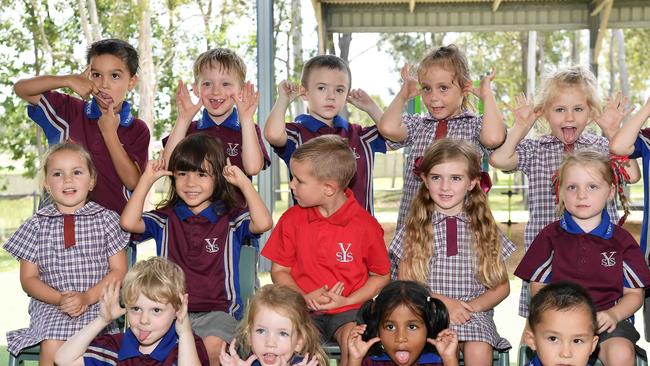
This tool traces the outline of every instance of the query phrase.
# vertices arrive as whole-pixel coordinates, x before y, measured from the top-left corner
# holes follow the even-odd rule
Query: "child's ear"
[[[307,102],[307,98],[306,94],[307,90],[303,85],[300,85],[299,90],[299,94],[305,102],[306,100]]]
[[[613,183],[611,186],[610,184],[610,192],[608,196],[608,200],[609,198],[610,200],[615,198],[616,191],[616,187]]]
[[[592,338],[591,352],[593,353],[597,346],[598,345],[599,337],[598,335],[594,335],[593,340]]]
[[[324,186],[324,190],[326,195],[330,197],[334,195],[339,189],[338,183],[334,181],[330,180],[323,182]]]
[[[294,352],[299,354],[300,353],[301,353],[304,346],[304,340],[301,338],[299,338],[296,343],[295,347],[294,348]],[[315,355],[309,355],[313,357]]]
[[[533,350],[536,351],[536,347],[534,335],[532,331],[529,326],[530,325],[527,325],[525,330],[524,331],[524,341],[527,345],[529,347]],[[595,344],[594,345],[594,349],[597,342],[597,340]],[[593,348],[592,351],[593,353]]]
[[[478,183],[479,185],[480,179],[481,178],[475,178],[474,180],[473,178],[468,189],[468,192],[473,190]]]
[[[194,82],[192,85],[192,90],[193,94],[197,97],[199,97],[199,87],[198,82]]]
[[[137,84],[139,80],[139,78],[137,74],[132,76],[131,77],[129,81],[128,88],[129,92],[130,91],[134,89]]]

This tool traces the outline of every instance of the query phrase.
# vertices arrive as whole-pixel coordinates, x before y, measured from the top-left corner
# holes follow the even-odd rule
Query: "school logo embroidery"
[[[240,144],[232,143],[228,143],[228,147],[226,150],[227,155],[233,157],[238,155],[239,153],[238,149],[239,145]]]
[[[352,147],[353,152],[355,159],[360,159],[360,155],[356,152],[356,147]]]
[[[600,254],[604,257],[601,260],[601,265],[605,267],[611,267],[617,264],[616,263],[614,256],[616,254],[616,250],[611,252],[603,252]]]
[[[220,250],[217,242],[218,238],[207,238],[203,240],[207,241],[206,242],[206,246],[205,247],[207,252],[210,253],[216,253]]]
[[[340,251],[336,253],[336,257],[338,262],[344,263],[348,263],[353,261],[353,257],[352,253],[348,252],[350,251],[351,243],[347,243],[347,246],[344,246],[344,243],[338,243],[340,250]]]

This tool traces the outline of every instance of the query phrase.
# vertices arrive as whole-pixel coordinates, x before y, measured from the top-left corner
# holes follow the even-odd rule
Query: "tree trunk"
[[[580,32],[579,30],[572,32],[572,39],[571,37],[572,45],[571,60],[574,65],[580,64]]]
[[[86,44],[89,46],[93,41],[93,38],[89,23],[85,0],[78,0],[77,2],[78,8],[80,25],[84,34],[86,40]]]
[[[348,63],[349,60],[349,53],[350,45],[352,38],[351,33],[343,33],[339,35],[339,49],[340,53],[339,57]],[[346,103],[343,109],[340,114],[342,118],[348,119],[350,114],[349,110]]]
[[[304,62],[302,52],[303,52],[302,43],[302,27],[301,4],[301,0],[291,0],[291,48],[292,52],[291,59],[292,69],[288,75],[291,75],[290,79],[295,80],[299,80]],[[294,115],[304,114],[304,105],[300,99],[297,103],[293,103],[294,111]]]
[[[616,45],[614,32],[612,32],[611,37],[609,53],[608,57],[610,76],[609,91],[608,95],[613,95],[615,89],[616,79],[615,51]]]
[[[138,6],[141,10],[139,26],[138,45],[138,49],[140,60],[140,71],[138,87],[140,101],[138,113],[138,117],[146,122],[149,127],[153,132],[153,108],[155,96],[155,86],[157,82],[157,77],[154,66],[152,45],[151,12],[150,5],[148,0],[138,0]]]
[[[628,72],[626,63],[626,59],[624,39],[624,35],[622,29],[615,29],[611,31],[613,32],[615,37],[618,49],[618,64],[620,83],[621,91],[623,95],[629,98],[630,96],[630,86]]]
[[[92,38],[93,42],[97,41],[101,39],[101,31],[97,11],[96,0],[88,0],[88,9],[91,27]]]

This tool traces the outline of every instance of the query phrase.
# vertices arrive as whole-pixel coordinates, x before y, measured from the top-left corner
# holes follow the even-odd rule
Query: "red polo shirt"
[[[383,238],[383,230],[380,223],[358,204],[350,189],[346,189],[347,200],[331,217],[323,217],[317,207],[303,208],[297,205],[292,207],[283,214],[262,251],[262,255],[274,262],[286,267],[291,267],[291,275],[299,287],[307,294],[325,285],[332,286],[339,281],[344,284],[343,296],[348,296],[360,288],[367,282],[370,272],[382,275],[388,274],[390,266],[386,248]],[[360,303],[328,311],[326,313],[337,313],[360,307]]]

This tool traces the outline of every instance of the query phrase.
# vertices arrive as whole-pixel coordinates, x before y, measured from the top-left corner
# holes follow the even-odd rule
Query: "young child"
[[[401,73],[403,81],[402,87],[388,107],[378,124],[379,131],[386,138],[396,143],[395,147],[411,147],[407,162],[407,167],[404,171],[404,182],[398,217],[397,230],[404,226],[413,198],[421,184],[420,179],[411,173],[417,159],[422,156],[429,145],[435,140],[446,137],[467,140],[482,148],[495,148],[504,142],[506,132],[504,123],[491,88],[491,82],[495,76],[494,72],[482,79],[479,89],[473,88],[467,60],[462,52],[454,44],[434,49],[421,60],[417,70],[417,80],[410,75],[408,65],[404,66]],[[423,116],[418,114],[401,116],[406,102],[420,94],[429,114]],[[484,116],[478,116],[471,112],[468,97],[468,93],[475,93],[484,103]]]
[[[54,202],[39,210],[21,226],[4,245],[4,249],[20,261],[20,279],[22,287],[31,298],[29,307],[30,328],[7,332],[8,351],[16,355],[24,348],[40,343],[39,365],[54,365],[54,355],[63,342],[97,316],[99,309],[98,301],[103,287],[108,282],[122,280],[127,270],[126,256],[124,250],[130,236],[119,228],[119,217],[116,213],[88,200],[89,193],[95,188],[97,173],[88,152],[80,145],[68,142],[53,146],[43,158],[43,184]]]
[[[620,96],[609,103],[601,113],[597,82],[592,72],[580,65],[554,72],[544,80],[539,97],[534,106],[523,95],[517,98],[517,108],[513,110],[515,121],[507,136],[505,143],[490,155],[490,164],[499,169],[508,171],[521,170],[528,178],[529,189],[527,199],[529,210],[529,219],[525,227],[524,238],[526,251],[535,237],[544,227],[557,219],[553,179],[563,157],[567,151],[589,148],[604,152],[608,151],[608,139],[615,135],[624,116],[628,113]],[[537,138],[525,138],[539,117],[543,117],[548,123],[551,133]],[[519,306],[519,312],[521,316],[527,317],[528,287],[525,282],[522,287]],[[605,137],[582,131],[593,118],[605,135]],[[627,169],[632,183],[639,179],[638,166],[633,162]],[[608,209],[610,217],[614,220],[619,220],[613,200]]]
[[[632,365],[635,357],[634,343],[640,338],[632,323],[627,320],[641,307],[643,300],[643,290],[650,282],[650,273],[638,245],[631,235],[611,220],[606,206],[616,192],[615,178],[608,155],[594,150],[579,150],[567,155],[559,169],[559,207],[562,217],[542,230],[534,240],[515,272],[516,276],[531,282],[531,295],[535,294],[544,284],[564,280],[573,281],[585,287],[591,295],[598,311],[597,315],[600,346],[599,357],[604,365]],[[623,190],[618,192],[623,197]]]
[[[398,230],[390,246],[393,275],[400,279],[419,281],[428,285],[433,297],[440,299],[449,311],[452,330],[457,332],[466,365],[491,365],[493,348],[501,350],[510,348],[508,341],[500,337],[493,320],[493,308],[509,295],[509,284],[505,261],[515,250],[513,243],[499,230],[490,210],[486,194],[480,184],[481,171],[480,154],[477,148],[468,141],[445,138],[434,142],[426,152],[418,167],[418,175],[423,182],[414,198],[404,227]]]
[[[536,356],[525,365],[527,366],[560,365],[566,365],[587,366],[590,355],[598,344],[596,309],[589,294],[582,286],[569,282],[560,281],[544,287],[531,299],[528,323],[529,327],[525,330],[524,337],[526,344],[536,352]]]
[[[330,134],[335,134],[347,139],[349,145],[353,150],[356,161],[356,172],[349,185],[358,203],[369,212],[373,214],[373,182],[372,178],[375,153],[386,153],[386,142],[379,133],[376,126],[364,127],[347,121],[339,115],[348,101],[369,114],[374,121],[378,121],[382,114],[381,110],[363,90],[350,90],[351,82],[351,73],[348,63],[335,55],[318,55],[305,62],[301,78],[301,84],[299,88],[286,81],[282,81],[278,88],[278,98],[266,122],[264,133],[265,137],[279,156],[290,168],[290,159],[297,148],[306,142],[318,136]],[[292,100],[299,95],[307,102],[308,113],[297,116],[294,122],[285,124],[285,115]]]
[[[314,138],[296,149],[290,161],[293,178],[289,186],[298,203],[283,214],[262,251],[262,255],[273,261],[271,275],[273,282],[290,287],[303,295],[310,309],[315,311],[314,318],[324,341],[335,339],[341,349],[341,365],[347,364],[347,337],[353,327],[357,310],[363,302],[373,297],[389,280],[389,263],[381,227],[377,221],[357,203],[350,189],[346,188],[354,175],[356,167],[353,151],[339,135],[325,135]]]
[[[359,311],[359,317],[363,323],[355,327],[348,338],[349,356],[349,366],[410,366],[415,364],[422,365],[458,365],[457,349],[458,341],[455,332],[447,328],[449,324],[449,315],[443,303],[439,300],[431,297],[427,288],[422,284],[412,281],[394,281],[384,287],[377,297],[366,302]]]
[[[131,115],[131,105],[125,100],[127,93],[135,88],[138,78],[138,52],[129,44],[119,39],[106,39],[93,43],[88,49],[86,57],[88,65],[84,71],[79,74],[55,76],[49,75],[20,80],[13,86],[17,95],[29,103],[28,116],[42,128],[50,146],[68,140],[72,140],[84,146],[88,151],[97,169],[96,185],[89,199],[107,208],[121,213],[128,199],[129,194],[135,187],[147,161],[150,133],[147,124]],[[69,88],[79,95],[82,99],[54,91],[65,87]],[[94,97],[89,101],[87,100],[90,95]]]
[[[127,309],[120,306],[120,291],[118,282],[111,282],[104,287],[100,303],[101,311],[95,319],[72,337],[58,350],[55,361],[57,365],[94,365],[101,366],[116,365],[120,366],[137,365],[164,365],[193,366],[210,364],[202,340],[193,334],[187,312],[188,296],[185,292],[185,276],[179,266],[160,257],[154,257],[135,264],[123,280],[122,297]],[[129,329],[124,333],[97,336],[105,326],[126,313]]]
[[[220,360],[223,366],[251,365],[256,366],[279,366],[292,365],[315,366],[325,366],[329,365],[327,357],[320,344],[319,333],[309,314],[306,302],[301,294],[285,286],[271,284],[263,287],[252,297],[245,316],[238,333],[243,353],[250,356],[244,362],[237,354],[236,340],[232,342],[227,353],[225,343],[222,347]]]
[[[187,134],[202,133],[220,139],[225,153],[232,164],[238,167],[250,177],[256,175],[271,162],[262,141],[259,127],[254,123],[253,118],[259,99],[259,94],[250,83],[246,82],[246,66],[243,60],[230,49],[216,48],[204,52],[195,60],[193,68],[194,77],[193,92],[200,100],[194,105],[188,91],[183,82],[179,81],[176,96],[178,115],[176,123],[169,136],[162,140],[165,145],[164,158],[167,163],[175,147]],[[192,121],[202,105],[204,108],[199,120]]]
[[[120,220],[122,227],[129,231],[142,234],[142,239],[155,238],[158,255],[165,257],[178,264],[185,272],[189,297],[188,309],[194,332],[203,338],[212,365],[217,365],[222,342],[229,342],[232,338],[242,311],[242,305],[239,293],[238,265],[241,246],[245,240],[254,238],[272,227],[272,218],[248,177],[236,166],[228,165],[219,140],[203,134],[193,134],[182,140],[176,147],[170,158],[168,172],[162,159],[150,161]],[[159,209],[143,214],[142,210],[147,193],[155,182],[162,176],[171,176],[171,185],[168,198],[159,205]],[[245,200],[246,208],[236,201],[235,187],[240,190]]]

